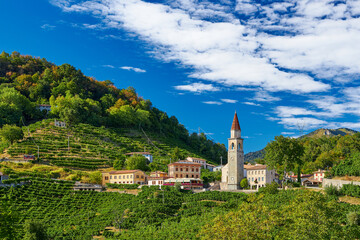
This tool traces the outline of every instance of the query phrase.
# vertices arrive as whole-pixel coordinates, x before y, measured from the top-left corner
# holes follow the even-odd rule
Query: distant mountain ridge
[[[309,137],[310,138],[319,138],[323,136],[329,136],[327,137],[337,136],[342,135],[340,136],[349,135],[353,135],[359,132],[351,129],[345,128],[331,129],[321,128],[314,131],[300,137],[301,139]],[[260,159],[264,158],[264,156],[265,152],[263,148],[261,150],[253,152],[248,152],[250,153],[245,154],[244,159],[245,157],[244,161],[247,162],[254,163],[256,158],[260,158]]]
[[[321,128],[300,137],[301,138],[311,137],[313,138],[325,136],[330,136],[328,137],[342,135],[340,136],[348,135],[352,135],[356,133],[357,133],[357,131],[350,129],[346,128],[330,129]]]

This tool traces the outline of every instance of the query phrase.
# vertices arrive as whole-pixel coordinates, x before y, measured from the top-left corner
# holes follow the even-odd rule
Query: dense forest
[[[170,116],[153,106],[150,100],[146,100],[138,96],[134,88],[118,89],[110,80],[99,81],[91,77],[86,76],[79,70],[68,64],[58,66],[43,59],[20,55],[17,51],[10,54],[3,52],[0,56],[0,127],[6,125],[27,125],[45,118],[58,118],[66,122],[68,126],[73,127],[80,123],[85,123],[96,127],[103,126],[107,128],[144,130],[156,133],[168,138],[175,138],[192,147],[200,155],[215,163],[219,162],[220,156],[227,157],[225,145],[212,142],[203,134],[199,135],[195,133],[189,134],[188,130],[180,123],[175,116]],[[51,104],[51,113],[41,112],[38,108],[38,104]]]

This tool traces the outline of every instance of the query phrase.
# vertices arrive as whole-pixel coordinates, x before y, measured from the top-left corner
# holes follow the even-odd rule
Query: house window
[[[144,177],[145,176],[141,176],[142,180]]]
[[[240,142],[238,145],[238,149],[242,148],[241,147]]]
[[[130,178],[133,178],[133,175],[130,175]]]
[[[252,181],[254,181],[254,178],[252,176]]]
[[[178,171],[178,168],[176,168],[176,171]]]
[[[176,177],[178,177],[178,174],[176,174]]]
[[[182,167],[181,169],[180,167],[180,171],[183,171]]]
[[[107,176],[105,176],[105,180],[109,180],[109,177]]]
[[[117,176],[114,176],[114,179],[117,179]]]
[[[127,175],[127,179],[129,179],[129,175]]]
[[[232,149],[234,149],[234,143],[232,143]]]
[[[180,174],[180,178],[182,178],[182,174]]]
[[[186,172],[188,172],[188,168],[186,168]]]
[[[262,181],[264,181],[264,177],[262,177]]]
[[[186,173],[186,178],[188,178],[188,175]]]
[[[112,179],[112,176],[110,176],[110,179]]]
[[[194,172],[194,169],[192,167],[191,171]]]
[[[194,178],[194,175],[192,175],[192,178]]]
[[[139,178],[139,175],[136,175],[136,178]]]

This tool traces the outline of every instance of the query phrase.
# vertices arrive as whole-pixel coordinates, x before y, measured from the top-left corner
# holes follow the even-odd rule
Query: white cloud
[[[220,91],[220,88],[216,87],[211,84],[195,83],[191,83],[193,84],[183,85],[174,86],[175,89],[185,91],[200,93],[203,92],[211,92]]]
[[[239,100],[227,99],[221,99],[222,102],[229,103],[237,103],[238,101]]]
[[[112,65],[103,65],[103,67],[112,68],[116,68]]]
[[[271,118],[270,116],[269,120],[278,122],[280,124],[284,125],[285,128],[290,129],[297,129],[301,128],[304,130],[318,128],[328,124],[326,121],[314,118],[308,117],[297,118],[293,117],[275,118]]]
[[[123,66],[118,68],[125,70],[132,71],[140,73],[145,73],[146,71],[146,70],[139,68],[127,66]]]
[[[295,134],[295,132],[281,132],[282,135],[291,135]]]
[[[138,0],[109,0],[95,1],[90,0],[76,4],[71,1],[54,3],[65,11],[87,12],[102,18],[104,23],[110,28],[123,29],[138,35],[144,40],[156,46],[158,50],[155,54],[158,58],[168,61],[176,61],[195,70],[190,76],[200,79],[217,82],[227,86],[260,86],[266,90],[275,91],[310,92],[327,91],[331,86],[318,81],[307,75],[298,73],[293,73],[281,70],[271,63],[269,58],[257,53],[260,46],[264,44],[254,29],[250,28],[231,17],[224,7],[217,4],[194,4],[194,1],[177,1],[182,3],[186,3],[186,7],[176,8],[165,5],[146,2]],[[198,14],[193,19],[192,14],[199,10],[213,12],[225,11],[223,21],[210,21],[206,19],[212,14]]]
[[[40,27],[45,30],[50,30],[48,31],[53,30],[57,27],[56,26],[48,24],[44,24]]]
[[[217,101],[203,101],[204,104],[215,105],[222,105],[222,103]]]
[[[189,76],[206,82],[175,86],[177,90],[199,93],[219,91],[225,89],[232,89],[240,91],[254,91],[254,97],[244,104],[259,106],[254,101],[265,103],[277,102],[283,99],[283,92],[305,96],[306,92],[313,94],[306,99],[302,98],[303,106],[290,102],[288,106],[275,107],[272,119],[290,128],[295,126],[297,121],[303,121],[308,128],[333,124],[339,127],[339,121],[328,120],[349,115],[360,116],[360,89],[359,85],[360,73],[360,65],[358,59],[360,55],[360,2],[356,0],[348,0],[343,3],[331,0],[286,0],[269,2],[246,0],[237,0],[235,10],[229,2],[219,1],[215,4],[209,1],[183,0],[165,1],[161,4],[136,0],[87,0],[79,2],[68,0],[60,0],[51,2],[66,12],[90,13],[101,21],[97,24],[81,25],[88,28],[99,29],[98,26],[125,31],[130,35],[137,36],[153,48],[152,54],[160,60],[177,63],[192,70]],[[207,104],[221,104],[226,101],[208,101]],[[356,123],[348,122],[348,126],[357,126]],[[238,14],[247,16],[239,20]],[[138,68],[126,67],[134,71]],[[337,91],[336,97],[330,94]],[[111,37],[116,38],[115,32]]]
[[[244,104],[254,106],[261,106],[261,104],[259,104],[252,102],[241,102]]]
[[[255,95],[252,100],[253,100],[261,102],[271,102],[280,101],[281,99],[282,98],[272,96],[268,93],[264,91],[259,91],[255,93]]]

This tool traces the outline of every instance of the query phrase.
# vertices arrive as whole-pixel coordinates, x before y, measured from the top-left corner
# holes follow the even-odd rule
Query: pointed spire
[[[232,125],[231,130],[241,130],[237,115],[236,110],[235,113]]]

